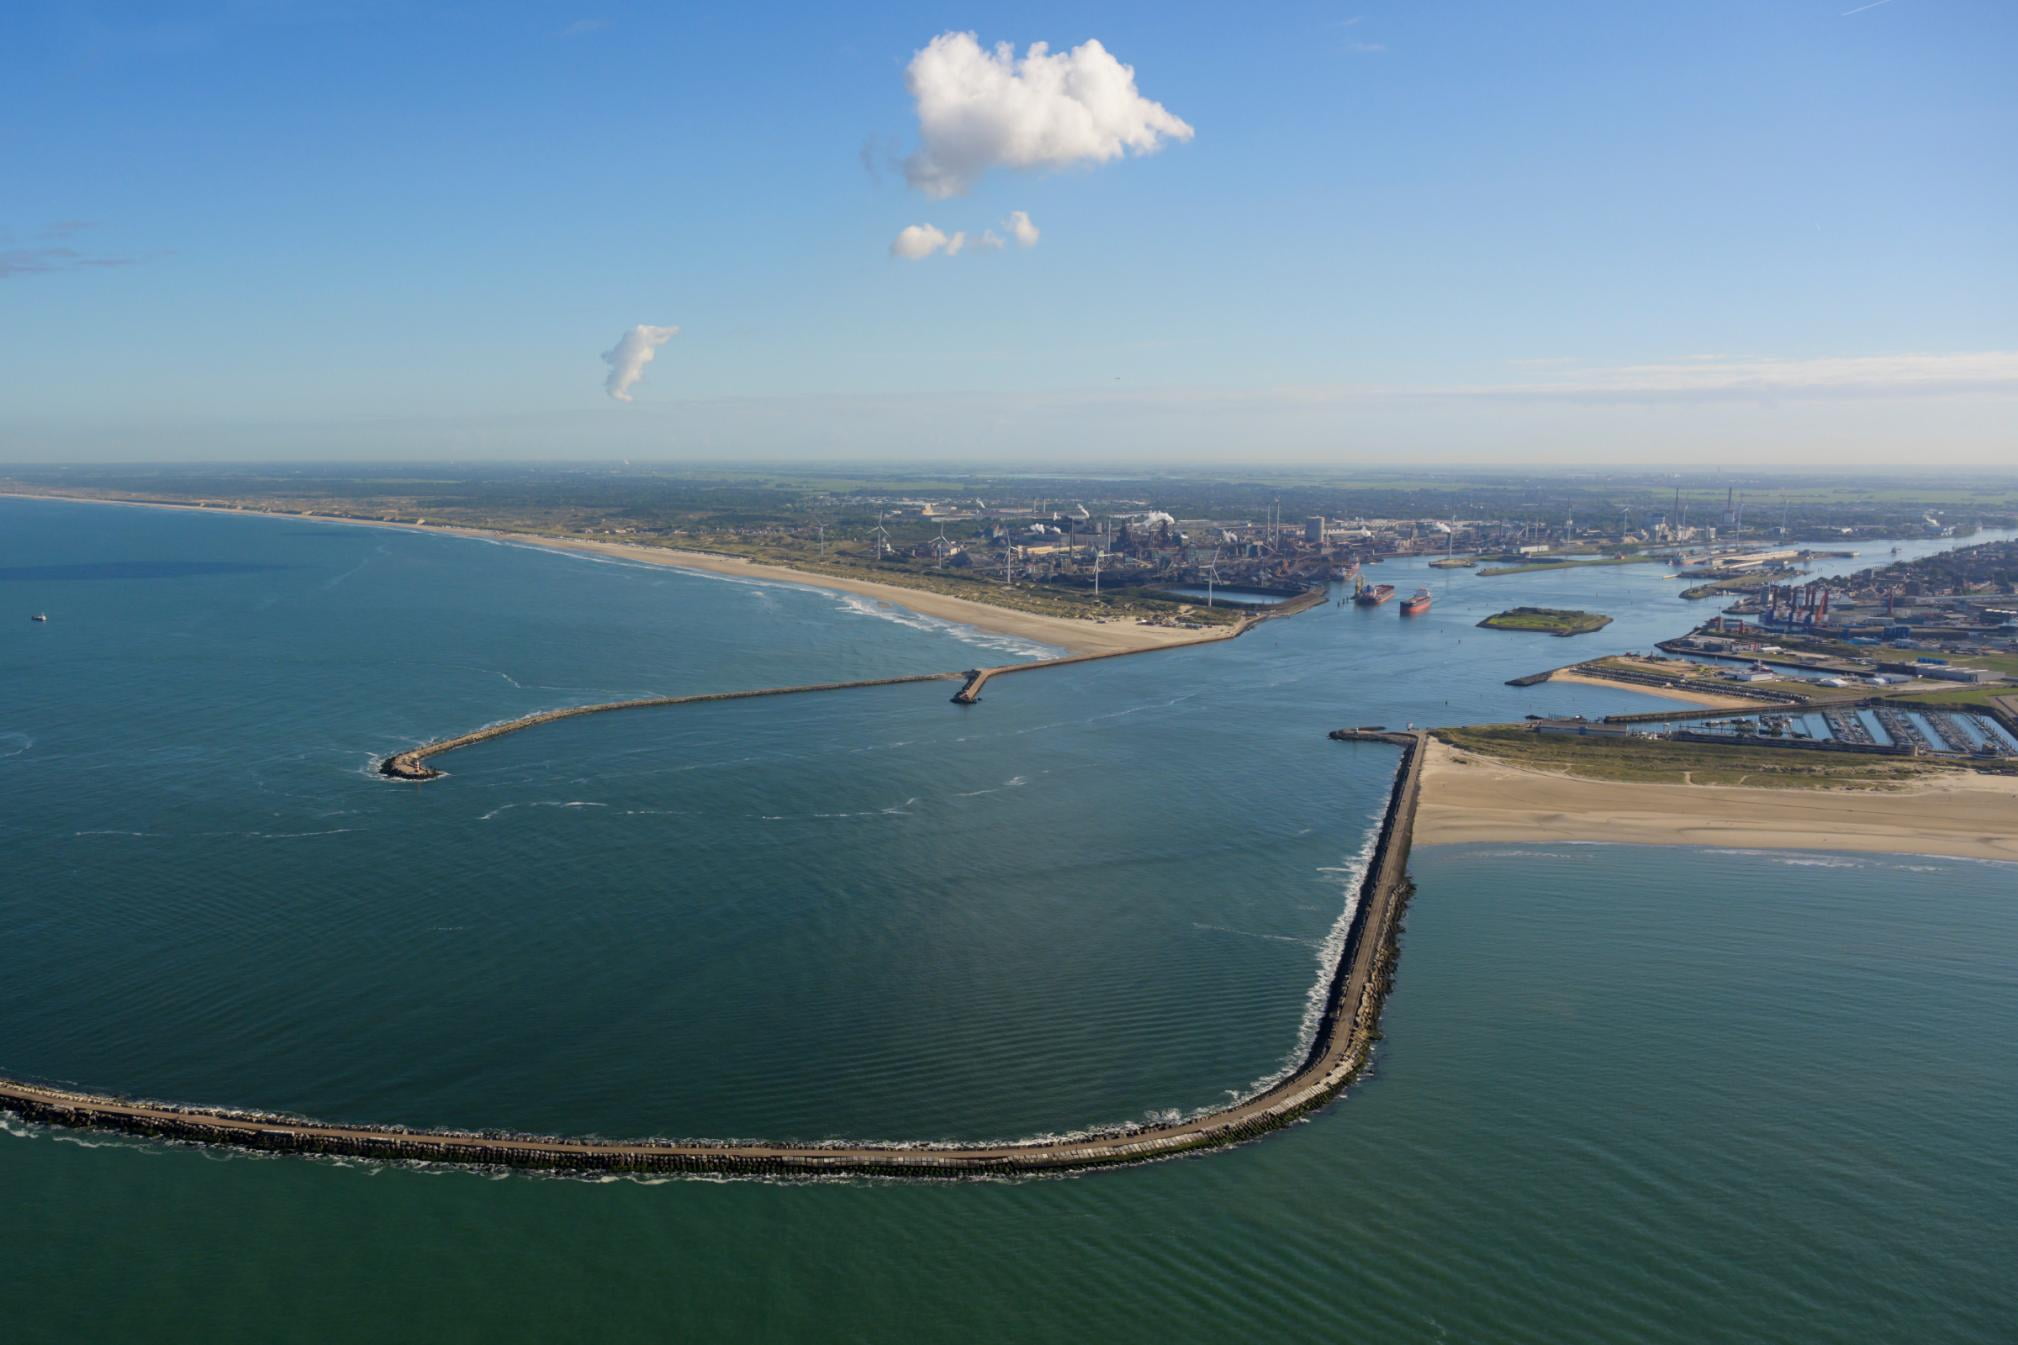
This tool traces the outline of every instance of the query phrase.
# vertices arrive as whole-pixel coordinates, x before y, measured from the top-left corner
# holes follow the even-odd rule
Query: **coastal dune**
[[[1510,765],[1430,741],[1415,835],[1416,844],[1589,842],[1913,854],[2018,862],[2018,779],[1956,771],[1921,784],[1893,789],[1777,788],[1590,780]]]

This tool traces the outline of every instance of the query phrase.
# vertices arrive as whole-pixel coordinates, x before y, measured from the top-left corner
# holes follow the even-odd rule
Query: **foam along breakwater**
[[[950,699],[965,706],[979,702],[982,688],[994,677],[1040,669],[1049,669],[1189,646],[1175,644],[1109,650],[954,672],[940,672],[871,679],[723,692],[637,698],[543,711],[502,722],[452,738],[437,740],[389,756],[380,763],[380,773],[395,779],[419,781],[437,778],[443,773],[425,764],[428,758],[563,719],[617,711],[866,688],[933,681],[962,680],[962,688]],[[1319,591],[1282,604],[1268,612],[1244,617],[1219,633],[1204,635],[1190,644],[1207,643],[1239,637],[1261,621],[1301,612],[1323,600]]]
[[[1099,661],[1153,651],[1146,649],[1120,649],[1068,655],[1059,658],[1010,664],[971,670],[965,673],[963,687],[951,698],[955,704],[970,705],[980,702],[982,689],[994,678],[1016,673]],[[1308,590],[1271,606],[1266,610],[1242,616],[1238,621],[1213,633],[1201,634],[1192,644],[1214,643],[1239,637],[1264,621],[1295,615],[1323,603],[1327,597],[1326,589]]]
[[[417,781],[437,778],[443,773],[425,764],[428,758],[560,720],[618,711],[834,691],[952,679],[961,674],[941,672],[885,678],[673,696],[648,697],[548,710],[491,725],[456,737],[433,741],[387,757],[380,765],[380,773],[396,779]]]
[[[964,679],[962,687],[951,699],[955,704],[970,705],[980,702],[982,689],[994,678],[1015,673],[1118,658],[1149,651],[1137,650],[1120,650],[1067,656],[1053,659],[994,666],[969,670],[961,675]],[[1260,618],[1249,618],[1228,629],[1226,634],[1211,638],[1229,639],[1243,633]]]
[[[917,1142],[808,1144],[653,1140],[611,1141],[490,1132],[324,1123],[292,1116],[124,1099],[0,1079],[0,1107],[32,1122],[274,1152],[586,1173],[681,1173],[784,1177],[859,1175],[901,1177],[964,1177],[1046,1173],[1132,1164],[1245,1142],[1284,1126],[1334,1097],[1365,1065],[1394,968],[1398,917],[1410,891],[1406,868],[1426,749],[1425,734],[1407,733],[1380,737],[1403,745],[1400,764],[1351,916],[1338,963],[1328,972],[1323,1013],[1305,1054],[1291,1074],[1254,1096],[1176,1122],[1150,1126],[1126,1126],[1084,1135],[987,1144]]]

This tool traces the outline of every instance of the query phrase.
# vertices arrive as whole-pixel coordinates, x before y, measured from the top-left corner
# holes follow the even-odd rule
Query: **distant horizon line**
[[[695,471],[746,477],[778,472],[834,475],[855,472],[897,477],[940,476],[963,481],[1023,476],[1055,480],[1136,480],[1212,474],[1274,474],[1312,476],[1350,472],[1381,478],[1462,478],[1470,474],[1495,477],[1555,476],[1660,478],[1676,486],[1713,479],[1720,484],[1768,475],[1783,477],[1833,477],[1843,481],[2018,480],[2018,468],[1964,463],[1903,468],[1854,468],[1805,462],[1759,462],[1689,466],[1570,461],[1506,463],[1480,460],[1401,466],[1369,457],[1322,462],[1299,460],[1236,462],[1222,459],[1170,460],[1154,465],[1122,461],[1049,467],[1042,461],[977,466],[971,457],[960,461],[910,458],[800,459],[639,458],[413,457],[353,458],[297,457],[188,459],[0,460],[0,475],[14,470],[65,474],[143,470],[170,474],[261,469],[343,471],[405,469],[634,472]]]

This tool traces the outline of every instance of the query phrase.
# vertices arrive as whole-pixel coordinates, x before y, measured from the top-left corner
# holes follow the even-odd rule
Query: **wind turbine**
[[[943,569],[943,563],[951,543],[944,535],[943,518],[940,522],[938,534],[934,540],[935,546],[935,566]]]
[[[879,513],[878,523],[875,532],[878,539],[878,560],[890,554],[889,535],[884,524],[884,514]]]
[[[1215,547],[1204,569],[1208,590],[1208,609],[1212,608],[1214,604],[1214,588],[1218,580],[1216,565],[1218,548]]]

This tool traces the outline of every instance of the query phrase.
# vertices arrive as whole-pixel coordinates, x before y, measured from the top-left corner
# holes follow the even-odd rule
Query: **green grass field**
[[[1851,788],[1881,790],[1900,787],[1966,766],[1933,761],[1830,753],[1790,748],[1758,748],[1671,742],[1645,737],[1583,737],[1536,733],[1524,728],[1488,726],[1439,730],[1433,735],[1454,747],[1525,768],[1602,781],[1812,789]]]
[[[2005,686],[1961,687],[1930,692],[1909,693],[1895,698],[1903,701],[1941,705],[1996,705],[2000,698],[2018,702],[2018,688]]]
[[[1570,636],[1598,630],[1611,623],[1611,616],[1580,610],[1518,607],[1489,616],[1477,624],[1482,628],[1543,633],[1560,636]]]

